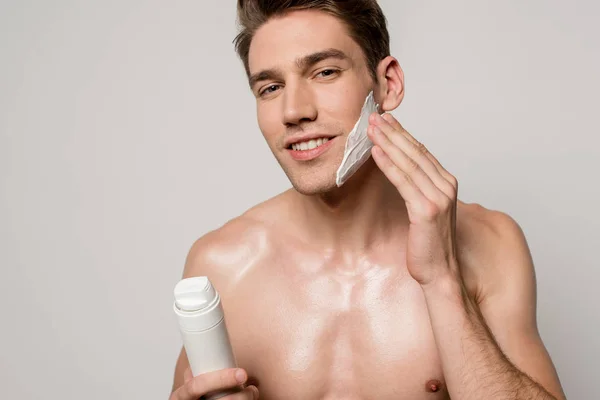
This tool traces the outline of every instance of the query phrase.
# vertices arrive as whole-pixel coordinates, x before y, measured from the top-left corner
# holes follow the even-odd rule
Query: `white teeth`
[[[299,143],[292,144],[292,149],[296,151],[301,151],[310,150],[318,147],[328,142],[330,140],[327,138],[320,138],[318,139],[314,139],[307,141]]]

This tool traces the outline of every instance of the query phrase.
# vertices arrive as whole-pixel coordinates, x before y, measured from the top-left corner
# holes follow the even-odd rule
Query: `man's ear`
[[[377,68],[377,75],[378,81],[376,86],[375,99],[380,105],[380,110],[382,113],[391,111],[397,108],[404,98],[404,74],[397,60],[393,56],[388,56],[382,60],[381,60]]]

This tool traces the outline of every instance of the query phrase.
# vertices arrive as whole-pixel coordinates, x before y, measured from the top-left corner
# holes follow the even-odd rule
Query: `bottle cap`
[[[219,295],[207,277],[199,276],[180,280],[176,285],[174,291],[175,300],[173,306],[175,313],[178,318],[181,330],[189,332],[198,332],[210,329],[220,323],[224,319],[224,314]]]
[[[176,307],[183,311],[199,311],[208,307],[214,300],[216,296],[216,292],[207,277],[201,276],[203,277],[194,277],[181,280],[175,287],[174,291]]]

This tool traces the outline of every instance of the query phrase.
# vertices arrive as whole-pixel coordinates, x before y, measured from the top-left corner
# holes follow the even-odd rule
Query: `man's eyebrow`
[[[325,50],[316,52],[297,59],[295,62],[297,66],[300,70],[304,70],[324,60],[332,58],[340,60],[350,60],[350,57],[346,55],[343,51],[334,48],[330,48]],[[280,78],[282,74],[279,69],[267,69],[252,75],[249,79],[250,88],[254,88],[255,84],[261,81]]]
[[[252,75],[249,79],[249,85],[252,90],[256,84],[261,81],[264,81],[272,79],[273,80],[280,78],[282,74],[278,69],[268,69]]]
[[[296,60],[296,64],[299,69],[303,70],[312,66],[322,61],[327,59],[332,58],[340,60],[349,60],[350,58],[342,51],[334,48],[330,48],[325,50],[313,53],[306,56],[300,58]]]

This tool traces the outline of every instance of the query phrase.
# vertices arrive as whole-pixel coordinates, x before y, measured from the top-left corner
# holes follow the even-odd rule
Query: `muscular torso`
[[[318,243],[302,241],[278,225],[247,218],[245,222],[235,221],[237,235],[225,244],[212,248],[204,257],[210,269],[205,271],[221,295],[228,328],[238,365],[248,371],[251,381],[259,387],[262,400],[351,399],[387,399],[402,400],[448,399],[443,373],[422,290],[409,274],[404,263],[404,246],[383,246],[380,250],[356,260],[320,248]],[[478,286],[476,274],[471,273],[467,265],[472,254],[470,232],[474,232],[477,219],[471,217],[470,206],[460,203],[458,214],[458,242],[463,244],[461,267],[468,288],[474,297]]]

